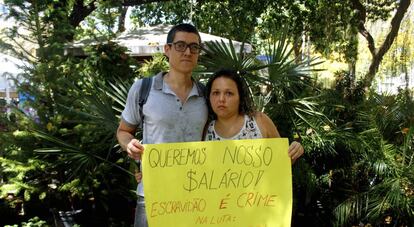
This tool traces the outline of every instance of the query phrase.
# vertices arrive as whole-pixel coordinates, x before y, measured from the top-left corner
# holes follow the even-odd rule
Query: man
[[[141,144],[153,144],[173,142],[199,141],[202,139],[203,129],[206,123],[208,112],[202,89],[192,78],[192,71],[197,65],[199,55],[201,48],[201,38],[196,28],[189,24],[180,24],[173,27],[169,32],[167,38],[167,43],[164,47],[164,53],[168,58],[170,69],[168,73],[159,73],[154,77],[150,92],[142,111],[142,117],[140,114],[138,102],[139,98],[139,91],[143,80],[139,80],[134,83],[129,91],[127,101],[117,132],[117,138],[119,143],[123,150],[127,151],[128,156],[136,160],[140,160],[144,148]],[[137,192],[138,196],[136,213],[134,226],[142,227],[147,226],[147,222],[145,211],[143,188],[143,184],[139,182]],[[133,137],[138,126],[143,127],[143,138],[142,143]]]

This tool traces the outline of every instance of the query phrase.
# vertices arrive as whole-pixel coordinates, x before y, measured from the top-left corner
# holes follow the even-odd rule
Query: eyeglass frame
[[[191,43],[189,44],[184,41],[178,41],[171,43],[167,43],[168,45],[173,46],[174,46],[174,49],[179,52],[185,52],[189,47],[190,53],[195,54],[199,54],[202,50],[202,45],[197,43]],[[185,48],[183,49],[181,49],[177,48],[177,44],[185,44]],[[195,52],[193,51],[192,46],[197,46],[196,50],[198,50]]]

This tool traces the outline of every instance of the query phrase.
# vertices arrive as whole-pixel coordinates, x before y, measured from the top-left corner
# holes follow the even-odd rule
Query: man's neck
[[[174,71],[170,71],[164,76],[164,80],[169,86],[175,90],[176,89],[183,89],[192,88],[192,80],[191,78],[192,74],[190,73],[182,73]]]
[[[191,72],[190,74],[186,74],[174,72],[169,71],[171,72],[167,73],[164,77],[164,80],[169,86],[172,91],[178,96],[182,103],[185,103],[191,90],[192,90],[193,84],[191,77]]]

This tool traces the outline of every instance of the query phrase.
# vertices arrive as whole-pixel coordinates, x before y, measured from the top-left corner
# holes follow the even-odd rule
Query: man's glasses
[[[188,44],[186,42],[182,41],[178,41],[173,43],[168,43],[169,45],[173,45],[176,51],[183,52],[185,52],[188,46],[189,49],[192,54],[197,54],[201,52],[201,47],[200,45],[196,43],[192,43]]]

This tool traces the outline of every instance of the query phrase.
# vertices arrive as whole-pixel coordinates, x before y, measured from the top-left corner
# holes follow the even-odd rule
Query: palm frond
[[[70,151],[77,151],[78,149],[78,147],[76,147],[60,139],[50,135],[49,133],[34,129],[33,131],[32,129],[32,134],[36,137],[50,142],[61,148],[60,150],[64,149]],[[51,151],[53,151],[52,149]]]
[[[386,212],[389,214],[400,215],[405,217],[409,217],[413,215],[412,201],[403,192],[403,185],[400,178],[389,178],[369,189],[369,191],[363,192],[350,197],[335,208],[334,213],[337,219],[336,226],[344,226],[351,221],[360,220],[372,220],[370,221],[380,220]]]
[[[206,73],[216,71],[223,68],[230,69],[237,71],[244,71],[248,72],[255,71],[268,67],[266,65],[260,64],[256,58],[255,53],[245,53],[242,45],[239,52],[236,52],[235,47],[230,39],[228,44],[222,40],[220,41],[213,41],[205,43],[204,54],[200,56],[199,63],[205,67],[205,70],[202,71]]]
[[[287,34],[284,32],[278,35],[273,35],[270,42],[267,43],[264,48],[265,55],[267,56],[266,61],[267,65],[269,65],[269,79],[274,82],[280,80],[287,80],[286,76],[287,77],[292,76],[303,80],[304,76],[305,77],[309,78],[311,72],[319,71],[322,69],[314,68],[315,67],[323,62],[318,58],[314,58],[302,60],[297,59],[301,56],[293,57],[293,47],[289,43],[287,39]]]
[[[405,136],[402,148],[402,153],[403,159],[402,163],[409,167],[413,164],[414,154],[414,126],[413,126],[409,128],[408,131]]]
[[[132,174],[129,171],[114,163],[108,160],[108,157],[104,158],[95,152],[83,150],[82,148],[76,147],[68,143],[45,132],[38,130],[33,130],[33,135],[39,138],[47,141],[51,143],[53,147],[35,149],[35,153],[36,152],[40,154],[51,155],[63,155],[64,157],[61,162],[55,163],[60,165],[68,163],[72,163],[75,168],[71,170],[71,177],[78,177],[85,176],[85,172],[92,171],[95,167],[97,162],[102,162],[108,164],[113,167],[117,168],[126,173],[130,175]]]
[[[77,100],[76,99],[77,108],[73,108],[73,106],[58,105],[60,106],[68,111],[69,111],[78,115],[80,119],[88,119],[90,124],[94,124],[102,126],[102,129],[105,129],[109,132],[115,132],[118,126],[118,118],[115,114],[113,110],[113,97],[108,96],[111,92],[114,93],[111,88],[104,85],[98,84],[93,81],[84,82],[82,86],[86,86],[86,88],[81,87],[74,84],[68,80],[66,80],[66,85],[78,94],[79,94]],[[89,91],[90,93],[85,93],[85,90]]]
[[[70,166],[72,166],[75,168],[71,168],[70,173],[68,180],[69,180],[75,177],[80,177],[78,178],[86,177],[85,173],[92,171],[96,166],[96,162],[102,162],[118,169],[129,175],[134,176],[131,172],[116,164],[106,159],[101,157],[98,155],[80,150],[76,150],[57,148],[41,148],[39,149],[35,149],[34,151],[40,154],[49,155],[64,155],[65,157],[62,162],[56,163],[58,165],[68,165],[70,162]]]
[[[109,85],[111,87],[107,87],[101,88],[101,91],[104,92],[118,104],[119,108],[114,105],[113,108],[115,110],[120,114],[122,110],[125,105],[127,98],[129,89],[134,81],[127,81],[119,79],[115,79],[115,83],[110,82]]]

